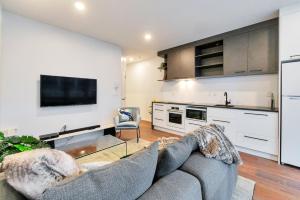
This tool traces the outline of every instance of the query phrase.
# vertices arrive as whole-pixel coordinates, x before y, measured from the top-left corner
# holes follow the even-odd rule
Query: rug
[[[253,181],[249,179],[245,178],[241,176],[238,176],[236,187],[236,188],[233,194],[232,199],[233,200],[252,200],[253,198],[254,191],[255,185],[255,181]]]

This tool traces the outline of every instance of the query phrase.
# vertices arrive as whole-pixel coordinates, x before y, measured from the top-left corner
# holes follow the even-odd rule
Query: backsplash
[[[161,100],[168,101],[189,102],[204,103],[217,104],[221,104],[225,102],[224,92],[227,91],[228,93],[228,97],[232,104],[237,105],[262,106],[270,106],[271,101],[270,99],[273,92],[275,99],[275,104],[277,108],[278,102],[278,75],[263,75],[261,76],[250,76],[208,79],[194,80],[183,80],[170,82],[166,82],[162,85],[161,94]]]

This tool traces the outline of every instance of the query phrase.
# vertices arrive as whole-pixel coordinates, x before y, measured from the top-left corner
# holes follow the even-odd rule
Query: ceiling
[[[116,44],[123,48],[124,56],[129,56],[134,58],[133,62],[146,59],[156,54],[157,51],[176,46],[210,36],[245,26],[276,17],[278,14],[278,9],[287,5],[300,2],[300,0],[81,0],[85,5],[87,9],[82,12],[77,11],[73,5],[76,0],[0,0],[4,8],[9,11],[69,30],[81,33],[102,40]],[[151,33],[153,38],[148,43],[144,39],[144,33]]]

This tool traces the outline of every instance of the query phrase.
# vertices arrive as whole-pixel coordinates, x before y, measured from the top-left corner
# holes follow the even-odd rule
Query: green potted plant
[[[0,163],[2,162],[5,156],[17,153],[31,150],[41,148],[49,148],[49,145],[42,141],[32,136],[15,136],[5,137],[3,132],[0,132]]]
[[[160,67],[157,68],[161,71],[164,70],[164,75],[163,80],[166,80],[167,78],[167,63],[166,62],[162,62],[160,66]]]

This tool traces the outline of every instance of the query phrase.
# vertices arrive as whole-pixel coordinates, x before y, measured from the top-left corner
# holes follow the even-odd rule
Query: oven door
[[[183,117],[183,112],[175,111],[169,111],[168,114],[168,124],[171,128],[172,127],[183,129],[184,128]]]

